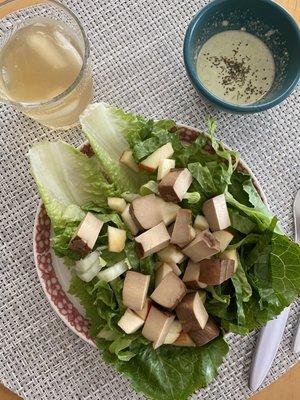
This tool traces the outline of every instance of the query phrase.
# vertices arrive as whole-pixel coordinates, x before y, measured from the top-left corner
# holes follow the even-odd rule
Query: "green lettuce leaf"
[[[170,120],[165,120],[157,121],[149,120],[142,124],[141,123],[133,129],[129,130],[125,135],[130,147],[132,150],[134,158],[137,163],[141,161],[151,154],[160,147],[169,142],[173,144],[175,148],[181,145],[177,134],[171,131],[175,126],[175,122]]]
[[[224,193],[231,183],[231,178],[237,166],[239,159],[239,154],[236,152],[225,148],[222,143],[215,138],[214,133],[216,126],[216,121],[210,116],[207,121],[208,129],[206,136],[200,135],[193,144],[184,149],[181,149],[181,153],[188,153],[189,157],[185,156],[185,161],[184,166],[187,166],[193,177],[199,185],[198,190],[201,194],[203,194],[208,198]],[[215,153],[207,153],[206,148],[207,143],[211,145]],[[183,159],[181,154],[181,159]]]
[[[228,207],[229,217],[230,215],[231,227],[233,228],[241,233],[248,235],[250,233],[256,230],[257,228],[256,224],[249,218],[245,216],[238,210],[237,209]]]
[[[89,322],[89,332],[92,337],[96,337],[100,330],[105,327],[106,324],[105,321],[100,318],[98,312],[97,307],[95,307],[94,298],[93,294],[90,293],[93,287],[93,283],[88,283],[84,282],[75,274],[73,274],[68,292],[72,295],[76,296],[79,300],[85,311],[85,316]]]
[[[68,221],[72,221],[80,219],[81,213],[80,206],[86,203],[91,202],[99,206],[106,204],[106,200],[107,196],[114,196],[116,191],[115,187],[110,184],[101,173],[97,160],[94,158],[89,158],[67,143],[61,142],[49,142],[37,143],[33,145],[29,152],[29,156],[31,165],[31,171],[37,185],[38,190],[48,215],[54,226],[64,226]],[[72,206],[72,213],[69,212]]]
[[[169,142],[173,143],[175,141],[177,142],[178,139],[174,133],[172,133],[165,129],[155,129],[155,125],[153,123],[153,129],[151,133],[151,137],[150,137],[145,140],[141,141],[141,140],[136,142],[133,147],[133,153],[135,160],[140,161],[147,157],[147,156],[151,154],[160,147]],[[126,136],[129,137],[129,135]]]
[[[131,113],[127,113],[120,109],[108,105],[104,103],[96,103],[89,105],[80,117],[81,125],[84,133],[98,159],[102,169],[109,182],[113,182],[118,189],[119,196],[122,192],[129,191],[135,192],[147,178],[141,173],[136,173],[126,166],[120,163],[119,160],[123,152],[129,148],[128,143],[125,138],[126,133],[132,130],[134,131],[141,126],[143,127],[146,123],[144,119]]]
[[[238,265],[237,269],[235,273],[232,277],[231,280],[233,284],[235,291],[235,297],[237,312],[237,319],[238,325],[245,325],[246,319],[244,309],[244,303],[249,301],[252,294],[252,288],[248,280],[245,271],[239,259],[238,261]]]
[[[203,166],[200,162],[192,163],[188,164],[188,168],[194,178],[200,186],[201,193],[205,193],[204,194],[206,198],[210,198],[220,194],[224,193],[230,183],[231,172],[228,169],[225,164],[223,164],[217,161],[212,161],[210,162],[206,162]]]
[[[122,302],[122,296],[123,280],[118,278],[109,283],[101,281],[96,278],[92,281],[88,283],[82,281],[73,273],[69,291],[69,293],[77,297],[84,308],[86,313],[86,317],[89,322],[90,327],[89,332],[94,339],[98,347],[103,350],[107,350],[107,354],[116,360],[129,361],[132,357],[136,355],[141,345],[147,345],[149,342],[141,336],[139,332],[131,335],[127,335],[118,327],[117,323],[125,311],[125,308]],[[98,337],[99,332],[104,328],[114,333],[114,338],[110,341]]]
[[[51,240],[53,249],[55,254],[59,257],[64,259],[65,264],[69,265],[75,264],[73,263],[81,258],[81,257],[73,251],[68,248],[69,243],[75,232],[78,226],[79,222],[70,222],[64,227],[54,227],[54,234]]]
[[[231,278],[232,286],[227,282],[214,288],[214,293],[208,297],[205,304],[208,312],[219,318],[223,328],[230,331],[243,334],[263,325],[269,320],[274,318],[300,294],[300,246],[292,241],[286,236],[273,232],[277,222],[275,218],[268,228],[259,235],[246,236],[237,246],[241,259],[236,274]],[[230,302],[225,301],[229,295]]]
[[[236,170],[231,177],[231,183],[228,187],[225,194],[227,203],[228,203],[236,210],[231,212],[239,213],[240,217],[247,217],[256,224],[258,231],[264,231],[270,225],[273,215],[261,198],[253,184],[252,179],[249,174],[245,174]],[[278,233],[283,233],[278,226],[274,229]]]
[[[227,203],[228,203],[232,206],[238,210],[244,214],[242,215],[248,216],[256,225],[258,230],[262,232],[267,229],[272,219],[272,217],[259,209],[252,207],[247,206],[237,201],[232,195],[232,194],[227,191],[225,194]]]
[[[136,356],[127,362],[123,362],[111,356],[106,350],[104,354],[104,359],[115,366],[117,370],[125,375],[132,383],[133,388],[138,392],[144,394],[148,398],[154,400],[185,400],[194,392],[200,388],[208,385],[217,375],[219,366],[221,365],[228,352],[228,346],[225,340],[221,336],[213,341],[202,347],[190,348],[187,347],[163,346],[156,350],[149,346],[141,346]]]

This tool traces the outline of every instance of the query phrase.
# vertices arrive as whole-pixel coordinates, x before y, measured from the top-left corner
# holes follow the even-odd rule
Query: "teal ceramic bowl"
[[[300,32],[295,20],[280,6],[270,0],[214,0],[200,11],[192,20],[187,30],[184,42],[184,60],[187,73],[193,85],[205,99],[222,109],[236,113],[253,113],[262,111],[278,105],[282,101],[291,93],[298,83],[300,76]],[[259,37],[269,48],[273,54],[275,65],[275,79],[270,91],[261,99],[257,102],[249,105],[237,105],[224,101],[205,88],[197,76],[196,65],[198,53],[205,42],[213,35],[225,30],[240,30],[244,30]]]

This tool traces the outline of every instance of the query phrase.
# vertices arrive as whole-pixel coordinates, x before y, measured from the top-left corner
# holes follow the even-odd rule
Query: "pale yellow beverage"
[[[80,114],[91,100],[92,92],[92,83],[90,70],[88,65],[83,71],[84,53],[84,48],[77,39],[75,34],[65,23],[46,18],[35,18],[28,24],[17,29],[2,48],[0,52],[0,89],[4,98],[11,102],[17,103],[22,111],[29,116],[50,127],[56,128],[61,127],[68,127],[77,123]]]

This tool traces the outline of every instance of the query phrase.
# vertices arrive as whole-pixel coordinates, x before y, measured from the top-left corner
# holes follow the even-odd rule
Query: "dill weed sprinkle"
[[[203,46],[198,56],[197,65],[197,71],[200,79],[207,88],[209,90],[217,96],[229,102],[236,104],[250,104],[255,102],[264,96],[268,91],[272,85],[275,73],[275,67],[273,57],[267,46],[259,39],[255,36],[246,32],[234,30],[236,31],[225,31],[215,35],[208,40]]]

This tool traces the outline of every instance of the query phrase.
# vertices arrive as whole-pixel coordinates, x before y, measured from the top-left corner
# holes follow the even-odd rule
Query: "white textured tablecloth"
[[[293,198],[300,185],[300,130],[299,89],[278,107],[256,115],[230,115],[205,105],[199,97],[186,76],[182,56],[183,37],[190,19],[206,2],[193,0],[140,0],[106,1],[92,0],[78,1],[74,0],[67,2],[82,21],[91,42],[95,92],[95,99],[107,101],[150,117],[162,118],[169,117],[196,127],[204,127],[203,117],[210,111],[219,121],[217,136],[231,147],[239,150],[243,158],[252,168],[265,191],[272,209],[280,218],[287,233],[293,236],[292,205]],[[52,132],[5,106],[0,106],[0,158],[1,164],[0,247],[1,251],[0,304],[0,381],[26,399],[35,400],[50,400],[139,399],[138,395],[133,392],[128,381],[103,362],[98,352],[82,341],[67,328],[51,308],[42,291],[33,262],[32,245],[32,230],[38,197],[34,183],[29,173],[29,164],[26,154],[32,142],[43,139],[62,139],[78,145],[83,139],[79,129],[63,132]],[[251,354],[256,337],[254,333],[246,337],[231,335],[229,339],[231,351],[220,371],[219,377],[206,389],[197,394],[193,398],[214,399],[244,399],[250,395],[247,384]],[[266,384],[270,383],[297,361],[297,357],[291,353],[292,335],[299,310],[300,304],[293,306],[284,338]]]

